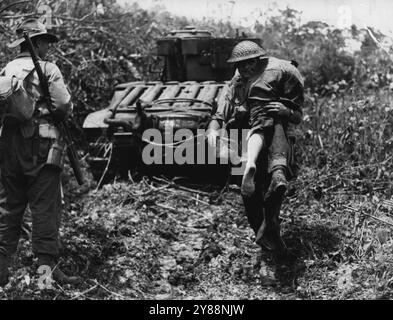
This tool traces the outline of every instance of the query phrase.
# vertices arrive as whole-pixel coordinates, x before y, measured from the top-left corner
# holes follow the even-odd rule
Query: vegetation
[[[112,1],[103,1],[106,10],[102,15],[92,10],[94,0],[74,1],[67,14],[59,9],[57,30],[62,39],[52,58],[62,69],[73,94],[79,121],[88,113],[106,107],[116,83],[144,79],[157,79],[160,75],[149,72],[149,66],[158,63],[154,53],[154,39],[171,30],[193,24],[200,28],[213,30],[216,35],[235,35],[236,31],[262,38],[265,46],[273,55],[297,60],[306,82],[307,98],[303,121],[299,128],[297,156],[301,169],[298,179],[293,182],[282,212],[284,240],[305,266],[285,266],[276,270],[276,286],[261,286],[261,256],[245,219],[238,191],[234,186],[224,194],[207,189],[211,195],[184,190],[174,192],[174,186],[165,181],[145,180],[138,183],[115,183],[95,192],[93,182],[82,190],[74,185],[72,178],[67,185],[67,202],[62,230],[65,247],[63,263],[68,271],[82,275],[84,282],[81,288],[58,287],[48,292],[37,291],[31,278],[31,248],[22,240],[19,255],[13,263],[14,274],[11,284],[0,292],[1,298],[128,298],[141,299],[196,298],[357,299],[393,298],[392,248],[392,177],[393,173],[391,149],[393,112],[390,86],[391,76],[391,49],[384,35],[373,29],[338,30],[319,22],[299,23],[299,13],[289,8],[248,29],[222,22],[208,21],[193,21],[173,16],[161,9],[148,12],[134,5],[125,9],[117,7]],[[34,11],[37,1],[30,1],[0,13],[1,42],[0,61],[1,66],[14,54],[4,45],[13,37],[11,33],[22,16]],[[349,43],[358,44],[359,50],[351,50]],[[3,1],[1,8],[12,1]]]

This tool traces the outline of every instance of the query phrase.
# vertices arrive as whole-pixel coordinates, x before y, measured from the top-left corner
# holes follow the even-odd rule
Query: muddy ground
[[[64,247],[61,262],[62,269],[67,273],[82,276],[83,282],[78,286],[61,286],[55,283],[53,288],[40,290],[37,285],[38,277],[33,270],[33,258],[29,239],[21,239],[18,252],[13,261],[11,282],[0,291],[0,298],[5,299],[384,299],[393,297],[392,242],[391,231],[392,225],[390,200],[358,195],[341,188],[323,188],[323,181],[333,178],[307,168],[302,170],[299,179],[292,183],[281,214],[283,239],[297,259],[292,263],[277,268],[254,242],[254,235],[247,223],[238,187],[234,184],[225,189],[146,178],[139,182],[125,181],[106,185],[97,191],[93,182],[81,189],[74,185],[66,190],[66,207],[64,211],[61,235]]]

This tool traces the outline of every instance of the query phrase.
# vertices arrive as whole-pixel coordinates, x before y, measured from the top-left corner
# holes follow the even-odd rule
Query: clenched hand
[[[288,108],[281,103],[277,103],[273,102],[267,106],[265,107],[266,113],[268,116],[275,117],[289,118],[291,114],[291,109]]]

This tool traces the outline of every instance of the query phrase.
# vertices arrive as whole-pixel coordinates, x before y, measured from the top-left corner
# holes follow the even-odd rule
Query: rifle
[[[79,185],[83,185],[84,179],[82,172],[80,168],[79,159],[67,124],[66,120],[57,120],[56,124],[62,135],[66,144],[67,155],[74,173],[76,179]],[[40,65],[34,48],[28,33],[24,30],[23,35],[25,39],[38,76],[40,84],[41,89],[43,93],[44,99],[48,107],[48,110],[52,117],[54,121],[56,120],[53,116],[53,108],[49,90],[49,86],[46,78],[44,75]]]

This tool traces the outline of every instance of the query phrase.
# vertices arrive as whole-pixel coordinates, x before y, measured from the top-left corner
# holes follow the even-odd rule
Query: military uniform
[[[240,128],[250,128],[249,137],[253,132],[260,131],[264,133],[266,141],[266,145],[270,146],[268,154],[268,172],[270,173],[278,167],[285,167],[287,172],[287,177],[291,178],[296,175],[296,166],[293,153],[293,145],[296,139],[296,130],[294,125],[284,120],[277,120],[265,114],[264,108],[272,103],[281,103],[290,109],[301,113],[301,108],[304,101],[303,88],[303,80],[297,68],[288,61],[270,57],[265,59],[266,60],[264,68],[252,78],[245,81],[241,78],[238,72],[236,72],[230,83],[226,96],[225,103],[219,106],[216,113],[212,118],[223,124]]]
[[[243,200],[250,225],[254,231],[258,240],[268,239],[270,244],[277,244],[277,246],[269,249],[278,249],[284,245],[280,236],[280,228],[279,215],[283,198],[268,201],[265,197],[271,183],[272,173],[276,168],[285,167],[289,178],[293,177],[296,172],[296,164],[294,160],[293,150],[296,134],[294,126],[285,119],[274,119],[264,114],[264,107],[272,103],[281,103],[292,110],[300,112],[304,100],[303,93],[303,80],[297,68],[288,61],[270,57],[264,59],[263,68],[247,81],[243,80],[237,71],[232,79],[226,94],[225,103],[219,106],[213,118],[225,126],[225,124],[239,128],[251,128],[251,132],[262,131],[264,135],[267,149],[260,154],[257,166],[258,168],[255,179],[255,191],[251,197],[243,195]]]
[[[0,145],[0,157],[1,179],[3,186],[0,190],[0,258],[8,259],[16,251],[20,235],[23,216],[28,203],[31,211],[33,230],[32,234],[33,250],[34,254],[46,264],[56,260],[59,252],[58,243],[59,224],[61,201],[61,184],[60,177],[62,169],[62,163],[47,165],[48,156],[52,147],[62,141],[62,137],[49,116],[36,112],[32,119],[22,124],[16,124],[10,121],[5,117],[1,130]],[[40,60],[39,63],[48,82],[55,117],[59,118],[66,117],[72,109],[71,97],[59,69],[55,64]],[[23,52],[5,66],[5,75],[23,79],[35,68],[29,52]],[[29,88],[30,92],[39,100],[42,96],[37,73],[33,72]],[[43,102],[38,104],[37,110],[45,110],[47,105]]]

